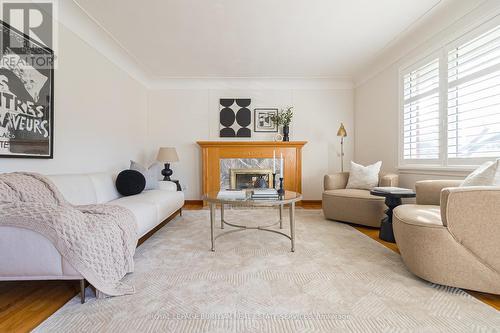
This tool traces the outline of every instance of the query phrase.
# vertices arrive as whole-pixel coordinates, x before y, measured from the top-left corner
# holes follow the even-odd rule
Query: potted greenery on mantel
[[[281,110],[277,115],[273,115],[271,119],[274,122],[279,126],[282,126],[283,130],[283,141],[289,141],[289,126],[292,120],[293,116],[293,106],[290,106],[286,108]]]

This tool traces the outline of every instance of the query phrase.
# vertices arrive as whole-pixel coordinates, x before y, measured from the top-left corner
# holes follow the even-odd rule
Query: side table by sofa
[[[409,189],[404,189],[382,190],[382,188],[370,190],[370,194],[372,195],[385,197],[385,203],[388,208],[385,212],[387,216],[382,219],[379,234],[379,238],[385,241],[395,243],[395,239],[393,231],[392,221],[393,217],[393,209],[402,204],[402,198],[411,198],[416,196],[416,194],[413,190]]]

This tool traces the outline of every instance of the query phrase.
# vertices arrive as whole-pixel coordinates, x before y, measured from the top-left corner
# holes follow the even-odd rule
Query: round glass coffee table
[[[245,199],[231,199],[218,197],[218,192],[210,192],[203,195],[203,200],[207,202],[210,206],[211,238],[211,250],[215,252],[215,240],[221,236],[240,231],[249,230],[257,230],[271,232],[284,236],[291,240],[291,251],[295,252],[295,203],[302,200],[302,194],[290,191],[285,191],[285,193],[277,199],[270,199],[260,200],[251,198],[251,193],[247,191],[247,195]],[[271,207],[279,207],[279,220],[273,223],[259,226],[246,226],[227,222],[224,218],[224,206],[227,204],[235,206],[260,207],[264,206]],[[228,225],[237,228],[232,230],[215,235],[215,228],[216,218],[215,213],[217,204],[221,207],[221,229],[224,229],[224,225]],[[283,210],[285,205],[288,205],[289,211],[290,231],[290,235],[278,230],[270,228],[279,224],[279,228],[283,230]]]

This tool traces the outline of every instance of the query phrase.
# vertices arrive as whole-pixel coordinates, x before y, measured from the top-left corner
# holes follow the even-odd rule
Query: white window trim
[[[500,14],[494,17],[474,28],[465,32],[459,37],[428,53],[427,56],[421,57],[417,60],[400,67],[398,73],[398,160],[398,169],[404,173],[418,173],[419,171],[426,174],[436,174],[454,176],[465,175],[476,168],[483,163],[493,158],[447,158],[447,142],[448,138],[447,131],[447,125],[448,63],[448,52],[460,45],[469,41],[499,25],[500,25]],[[427,160],[423,159],[417,160],[406,160],[403,158],[404,136],[403,118],[404,100],[403,94],[404,80],[404,75],[421,66],[435,58],[439,58],[440,72],[440,82],[439,86],[440,102],[440,155],[439,159]]]
[[[474,170],[478,166],[455,167],[447,166],[449,167],[439,166],[411,165],[405,165],[398,168],[399,174],[414,174],[433,175],[453,177],[466,177],[470,172]]]

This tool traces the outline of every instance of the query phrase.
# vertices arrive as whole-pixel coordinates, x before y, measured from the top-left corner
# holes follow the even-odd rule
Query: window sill
[[[430,175],[445,176],[458,177],[462,177],[467,176],[471,172],[478,166],[450,166],[446,167],[438,166],[412,165],[407,165],[403,166],[399,166],[398,170],[400,174],[411,174]]]

